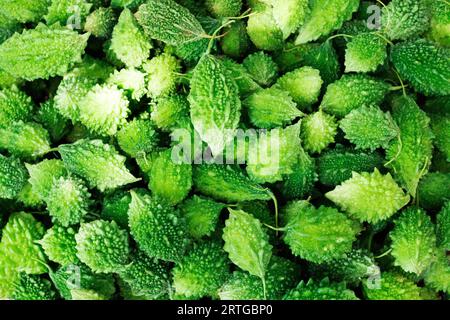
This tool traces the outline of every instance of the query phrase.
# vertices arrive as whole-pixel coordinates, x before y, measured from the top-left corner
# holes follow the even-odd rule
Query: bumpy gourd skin
[[[17,196],[17,200],[21,203],[22,203],[28,208],[39,208],[44,205],[43,201],[40,197],[33,189],[32,185],[28,182],[27,182],[21,190]]]
[[[275,21],[271,7],[262,3],[258,3],[252,10],[254,14],[249,17],[247,24],[247,33],[253,43],[258,49],[268,51],[273,51],[281,49],[283,46],[283,33]]]
[[[287,290],[295,286],[299,277],[299,272],[298,267],[294,263],[287,259],[275,256],[272,256],[268,268],[266,276],[267,299],[272,300],[280,300]],[[264,290],[261,279],[246,272],[237,270],[232,274],[218,291],[219,298],[222,300],[264,300]]]
[[[273,60],[270,55],[267,54],[262,51],[258,51],[258,52],[251,54],[244,59],[242,64],[253,79],[259,84],[264,87],[270,86],[276,78],[278,74],[278,66]]]
[[[323,81],[320,75],[320,71],[306,65],[305,67],[299,68],[284,75],[277,80],[276,86],[287,91],[302,110],[309,107],[313,104],[317,102],[322,87]]]
[[[229,58],[224,58],[220,60],[226,69],[225,71],[228,78],[229,77],[235,81],[238,88],[239,94],[242,100],[251,94],[261,89],[261,88],[258,84],[251,76],[243,65],[238,63],[233,60]]]
[[[309,267],[309,272],[314,279],[318,279],[326,277],[333,281],[344,281],[351,284],[356,284],[370,277],[379,276],[380,270],[375,261],[372,254],[367,251],[359,249],[355,249],[336,259],[331,260],[322,264],[314,264]]]
[[[138,180],[128,171],[124,164],[126,158],[118,154],[114,147],[104,143],[100,140],[80,140],[73,144],[60,145],[58,149],[65,165],[68,170],[84,178],[88,182],[91,187],[96,187],[101,191],[108,189],[112,189]]]
[[[448,192],[450,185],[450,173],[435,172],[431,172],[424,176],[421,180],[418,187],[418,199],[421,206],[426,209],[431,210],[439,210],[449,198]]]
[[[383,64],[387,57],[386,42],[377,35],[373,33],[362,33],[355,36],[347,45],[345,56],[345,60],[346,72],[360,72],[364,73],[371,72],[375,72],[379,66]]]
[[[193,180],[195,188],[200,192],[206,195],[221,201],[234,202],[253,200],[269,200],[271,196],[267,189],[259,185],[247,177],[240,168],[236,166],[220,165],[205,165],[195,165],[193,168]]]
[[[295,42],[297,45],[302,44],[316,40],[321,36],[325,36],[335,30],[339,29],[345,21],[350,20],[352,15],[358,8],[359,4],[359,0],[319,0],[313,2],[311,8],[311,12],[300,29],[299,34]]]
[[[172,207],[163,201],[145,195],[143,196],[131,191],[132,201],[128,210],[130,232],[136,241],[140,249],[150,256],[156,258],[167,261],[180,261],[185,251],[188,241],[185,221],[181,216],[179,210]]]
[[[45,155],[50,149],[50,140],[48,132],[39,124],[34,122],[28,122],[18,121],[11,124],[7,127],[0,127],[0,149],[8,150],[13,155],[27,159],[34,159]]]
[[[302,143],[305,150],[311,153],[321,153],[327,146],[335,141],[335,136],[337,132],[338,125],[334,117],[323,112],[320,110],[316,112],[308,115],[302,120],[301,125],[301,133]]]
[[[442,1],[431,1],[431,14],[430,29],[427,34],[432,40],[441,45],[448,48],[450,47],[450,14],[450,6],[446,2]]]
[[[411,82],[412,86],[419,92],[429,96],[442,96],[450,94],[450,62],[448,58],[449,53],[449,49],[438,47],[433,43],[423,39],[418,39],[404,42],[398,44],[393,47],[391,55],[391,61],[398,70],[401,76],[405,79]]]
[[[47,280],[36,275],[30,275],[23,273],[20,274],[18,282],[15,285],[15,289],[13,294],[11,298],[15,300],[55,300],[55,293],[52,288],[50,281]]]
[[[445,250],[439,250],[436,259],[430,266],[426,271],[424,275],[424,280],[426,285],[437,290],[443,291],[449,294],[450,290],[450,262]]]
[[[230,143],[233,137],[233,131],[237,129],[241,113],[241,102],[239,98],[238,88],[234,80],[225,76],[227,71],[222,62],[212,55],[208,54],[201,59],[194,70],[193,76],[190,82],[191,89],[188,99],[191,106],[190,110],[191,120],[194,127],[198,132],[203,141],[206,142],[211,149],[213,156],[219,155],[228,143]]]
[[[289,291],[283,298],[283,300],[358,300],[354,292],[346,288],[345,283],[332,283],[326,278],[320,281],[316,281],[309,279],[306,283],[302,280],[297,286],[297,287]]]
[[[242,0],[205,0],[205,6],[214,17],[219,18],[230,17],[234,17],[239,16],[242,6]]]
[[[85,96],[80,103],[79,108],[79,116],[81,123],[93,132],[102,135],[114,135],[120,127],[124,125],[129,112],[128,106],[129,102],[125,97],[123,91],[112,85],[96,85]]]
[[[84,58],[82,63],[64,76],[56,92],[55,99],[55,106],[64,117],[71,120],[75,123],[80,121],[80,110],[81,103],[87,94],[98,82],[102,82],[108,78],[113,70],[110,65],[103,61],[97,60],[90,58]]]
[[[100,7],[92,12],[86,19],[85,26],[84,24],[84,29],[88,32],[97,37],[105,39],[109,37],[113,30],[114,25],[116,21],[116,17],[114,11],[110,8]]]
[[[448,250],[450,249],[450,201],[447,200],[441,210],[436,217],[436,224],[437,224],[436,228],[437,246],[442,247]]]
[[[27,183],[28,174],[26,169],[24,165],[17,159],[10,157],[6,157],[0,154],[0,199],[14,199],[20,192]]]
[[[229,258],[232,262],[243,270],[247,271],[251,274],[260,278],[265,284],[265,277],[272,254],[272,245],[269,244],[269,238],[260,221],[252,215],[241,210],[235,210],[229,209],[230,213],[229,217],[226,221],[222,237],[225,243],[223,248],[228,254]]]
[[[310,193],[313,188],[315,183],[318,179],[315,162],[305,151],[301,149],[298,158],[298,162],[294,167],[292,173],[286,176],[280,184],[279,182],[279,188],[282,195],[288,199],[292,199],[301,198]]]
[[[0,299],[145,300],[408,299],[446,300],[450,293],[450,161],[450,101],[449,80],[450,20],[448,0],[325,0],[0,0]]]
[[[119,71],[115,70],[113,74],[107,79],[107,83],[114,85],[123,90],[125,94],[129,101],[137,101],[141,99],[147,92],[145,77],[145,73],[138,70],[132,68],[126,69],[124,68]]]
[[[153,47],[141,29],[130,10],[124,9],[121,14],[117,23],[113,30],[110,49],[115,53],[115,55],[129,67],[138,67],[148,58],[150,50]]]
[[[75,230],[70,227],[66,228],[58,225],[54,225],[53,227],[47,230],[45,235],[39,242],[43,249],[49,260],[53,261],[63,266],[76,263],[79,261],[76,255],[77,251],[76,249]]]
[[[259,183],[271,183],[281,181],[284,175],[291,174],[296,163],[301,150],[300,131],[300,122],[285,128],[276,128],[266,132],[262,132],[256,141],[251,141],[249,145],[248,159],[246,169],[249,176],[255,181]]]
[[[173,284],[176,294],[180,294],[188,298],[201,298],[207,296],[215,297],[217,291],[229,276],[229,264],[226,253],[222,248],[221,243],[209,242],[205,242],[194,246],[194,247],[175,267],[172,271],[174,281]]]
[[[117,191],[106,196],[103,200],[101,214],[101,218],[105,220],[114,220],[120,227],[124,228],[128,228],[128,213],[129,205],[131,202],[131,196],[130,192],[122,190],[117,190]]]
[[[378,107],[367,107],[363,106],[350,112],[346,117],[340,121],[340,128],[344,131],[346,139],[356,145],[356,149],[368,149],[373,152],[376,149],[380,147],[386,148],[389,146],[389,142],[398,135],[398,130],[390,115],[381,111]]]
[[[77,257],[95,272],[102,273],[110,273],[122,269],[129,261],[129,242],[127,232],[121,229],[114,221],[110,222],[101,220],[96,220],[89,223],[82,223],[78,232],[75,237],[76,241]]]
[[[21,26],[19,22],[13,18],[5,15],[3,12],[0,12],[0,44],[6,40],[10,37],[16,32],[20,30]],[[3,71],[2,70],[0,77],[0,84],[6,86],[8,86],[8,84],[14,84],[14,78],[10,76],[9,76]]]
[[[65,74],[73,64],[81,61],[81,56],[86,46],[89,35],[88,33],[81,35],[74,31],[62,28],[50,28],[40,23],[34,30],[25,30],[22,34],[17,33],[4,42],[0,46],[0,68],[12,75],[29,81],[37,79],[47,79],[54,76]],[[29,59],[29,55],[33,55],[33,59]]]
[[[278,64],[281,71],[291,71],[302,66],[309,66],[320,71],[320,75],[326,85],[334,82],[339,79],[341,72],[341,68],[337,54],[332,44],[332,41],[326,41],[321,44],[313,43],[296,46],[291,43],[286,43],[282,52],[277,53],[274,58],[276,63]]]
[[[77,264],[70,264],[59,268],[55,271],[49,273],[51,279],[63,299],[68,300],[75,300],[74,290],[85,290],[96,293],[98,297],[103,297],[104,300],[111,298],[115,291],[114,278],[112,274],[95,273],[84,264],[79,263]]]
[[[316,208],[308,204],[304,206],[296,206],[291,204],[286,210],[285,214],[284,241],[290,248],[293,254],[309,261],[319,263],[332,260],[337,258],[351,250],[352,244],[356,239],[356,235],[360,232],[360,225],[356,223],[334,208],[323,206]]]
[[[169,289],[170,281],[168,267],[165,263],[149,257],[143,251],[138,251],[133,256],[132,263],[126,266],[119,274],[121,278],[128,284],[133,294],[139,296],[144,296],[148,298],[155,299],[167,296]]]
[[[414,273],[420,276],[430,265],[433,262],[436,250],[436,236],[434,230],[434,226],[430,218],[422,209],[411,207],[404,211],[400,217],[396,220],[394,229],[390,232],[392,255],[395,259],[394,264],[401,267],[405,271]]]
[[[180,128],[184,127],[185,123],[190,123],[189,114],[189,104],[185,96],[177,94],[169,96],[158,99],[158,102],[152,105],[151,120],[155,123],[157,127],[164,131],[169,131]]]
[[[53,142],[57,142],[67,133],[68,129],[68,122],[66,118],[61,114],[57,108],[53,99],[51,99],[41,104],[36,119],[48,132]]]
[[[299,28],[304,22],[310,12],[309,7],[309,2],[306,0],[270,0],[265,2],[272,6],[273,14],[276,23],[281,30],[283,34],[283,39],[287,39],[292,33],[296,32]]]
[[[142,68],[143,68],[147,75],[147,95],[154,98],[167,96],[175,90],[177,82],[177,74],[180,70],[180,62],[172,55],[164,53],[151,59],[143,64]]]
[[[160,153],[153,161],[149,179],[150,179],[149,188],[155,196],[162,198],[170,204],[174,206],[186,198],[192,186],[192,168],[191,164],[177,163],[175,158],[172,154],[172,149],[168,149]]]
[[[339,117],[343,117],[353,110],[362,106],[378,105],[382,102],[389,89],[388,85],[382,81],[362,74],[356,74],[354,75],[345,75],[339,80],[329,85],[320,106],[325,112],[335,115]]]
[[[6,1],[2,4],[2,8],[1,12],[7,16],[19,21],[22,23],[29,22],[35,22],[39,20],[42,16],[46,14],[49,0],[40,0],[31,2],[24,0],[18,1]]]
[[[87,213],[90,205],[91,204],[90,195],[82,180],[75,178],[66,178],[62,177],[57,180],[55,179],[48,194],[45,199],[50,216],[54,218],[56,222],[66,227],[72,225],[80,223],[81,221]]]
[[[47,159],[35,164],[25,164],[28,171],[30,177],[29,182],[31,185],[33,193],[34,193],[42,200],[46,199],[50,191],[53,184],[54,180],[58,180],[61,177],[67,175],[67,171],[62,161],[57,159]]]
[[[401,0],[393,0],[383,7],[381,15],[381,30],[390,40],[402,40],[419,35],[424,32],[429,28],[429,10],[427,1]]]
[[[421,300],[421,289],[413,282],[404,276],[394,272],[388,271],[386,272],[382,272],[380,278],[369,279],[363,282],[363,291],[367,299],[372,300]]]
[[[429,125],[430,120],[426,113],[422,111],[412,98],[408,96],[402,96],[397,98],[393,102],[393,109],[392,116],[397,125],[400,130],[400,135],[399,139],[394,139],[387,150],[387,158],[390,163],[389,167],[393,169],[394,174],[413,197],[416,197],[417,186],[421,178],[428,170],[432,156],[432,143],[433,135]]]
[[[375,167],[373,173],[364,172],[360,174],[353,171],[352,178],[343,182],[333,190],[325,194],[326,197],[338,205],[346,212],[362,222],[367,221],[373,223],[388,219],[400,209],[408,203],[410,199],[397,184],[389,173],[383,176]],[[377,202],[377,206],[373,205]]]
[[[16,121],[26,121],[30,119],[30,115],[33,109],[34,105],[30,97],[15,87],[0,89],[0,127],[7,127]]]
[[[216,202],[211,199],[195,195],[187,199],[182,203],[180,205],[180,209],[186,219],[187,227],[191,236],[198,239],[202,238],[204,236],[210,236],[215,230],[219,221],[219,216],[222,210],[225,206],[224,204]]]
[[[244,56],[250,47],[250,41],[246,31],[246,25],[244,21],[236,21],[228,28],[227,33],[221,40],[220,45],[222,50],[227,56],[232,57],[237,59]]]
[[[430,114],[431,124],[431,128],[433,133],[435,137],[434,142],[435,147],[441,151],[446,157],[448,162],[450,162],[450,130],[447,129],[450,127],[450,111],[445,114]]]
[[[31,274],[38,274],[45,273],[46,271],[45,263],[46,259],[41,248],[34,242],[41,239],[45,232],[43,225],[33,218],[31,214],[21,212],[12,214],[4,228],[3,227],[2,238],[0,244],[0,251],[4,252],[12,262],[12,266],[18,271],[22,271]]]
[[[139,9],[135,15],[139,23],[142,27],[144,31],[150,38],[159,40],[171,45],[177,46],[200,38],[205,32],[201,24],[189,10],[173,1],[169,0],[161,0],[157,1],[149,1],[139,7]]]
[[[206,37],[199,37],[198,39],[180,44],[174,47],[173,50],[176,56],[186,61],[189,65],[197,63],[207,50],[209,45],[209,39]],[[228,33],[222,37],[223,44],[226,42],[226,38],[234,44],[234,41],[243,41],[242,46],[246,47],[244,43],[249,41],[246,39],[237,40],[233,38],[236,36],[240,37],[241,34],[246,37],[245,29],[243,25],[243,21],[235,21],[227,31]],[[221,25],[220,20],[215,19],[206,14],[205,15],[197,16],[198,21],[202,26],[207,34],[210,35],[214,33]],[[214,49],[218,47],[216,43],[212,45]],[[231,50],[240,50],[233,47]],[[233,34],[239,31],[239,35]],[[243,48],[241,49],[245,50],[247,49]]]
[[[48,25],[51,25],[58,22],[62,25],[70,24],[73,28],[74,23],[76,28],[76,22],[80,23],[84,22],[90,10],[94,5],[86,0],[61,0],[59,1],[52,1],[48,8],[48,11],[44,18]],[[80,20],[73,19],[75,11],[79,15],[77,18]]]
[[[158,133],[156,132],[154,124],[150,120],[146,119],[134,119],[127,123],[117,134],[117,141],[121,149],[125,152],[131,157],[136,158],[140,154],[144,155],[153,151],[156,147],[159,140]]]
[[[352,172],[372,172],[376,168],[382,168],[384,158],[378,152],[366,153],[348,148],[344,148],[340,147],[323,153],[317,160],[317,172],[320,183],[329,186],[334,186],[338,185],[352,177]]]
[[[303,115],[303,113],[299,110],[291,97],[287,91],[272,87],[267,89],[258,91],[249,96],[243,103],[245,108],[247,109],[250,120],[255,126],[259,128],[270,129],[284,126],[291,123],[294,119]]]

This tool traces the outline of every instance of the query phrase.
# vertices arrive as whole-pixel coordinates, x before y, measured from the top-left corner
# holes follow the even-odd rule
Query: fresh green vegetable
[[[450,8],[448,0],[97,0],[0,0],[0,300],[202,300],[290,300],[445,300],[449,298],[450,268],[448,253],[450,249]]]
[[[325,194],[326,197],[338,205],[345,211],[355,218],[361,221],[378,222],[389,218],[409,202],[410,199],[397,184],[389,173],[386,175],[381,174],[376,167],[372,173],[365,172],[359,173],[353,172],[352,177],[344,182],[333,190]],[[372,205],[377,202],[376,206]]]
[[[86,46],[89,35],[89,32],[80,36],[77,32],[66,29],[54,27],[50,28],[40,23],[35,29],[25,30],[21,34],[17,33],[8,39],[0,45],[0,68],[12,75],[29,81],[42,78],[47,79],[50,77],[66,74],[69,69],[73,64],[81,61],[81,56]]]

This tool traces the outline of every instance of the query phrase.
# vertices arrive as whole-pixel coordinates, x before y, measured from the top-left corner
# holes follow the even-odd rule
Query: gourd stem
[[[247,18],[256,14],[256,12],[251,13],[249,13],[253,10],[250,8],[245,11],[239,16],[235,17],[229,17],[226,19],[235,20],[239,20]]]
[[[408,85],[403,85],[405,86],[394,86],[390,87],[389,91],[390,90],[391,91],[395,91],[400,90],[406,88],[408,88]]]
[[[395,156],[390,160],[386,163],[385,162],[384,166],[387,167],[398,158],[402,150],[403,146],[402,142],[400,129],[397,127],[396,126],[397,133],[397,137],[399,145],[398,146],[398,150]]]
[[[336,38],[340,37],[344,37],[353,38],[353,36],[345,34],[337,34],[335,35],[334,35],[328,38],[325,42],[327,42]]]
[[[275,210],[275,226],[278,230],[279,227],[279,218],[278,207],[278,203],[276,198],[274,194],[269,190],[268,192],[270,197],[271,197],[274,204]],[[278,231],[277,229],[276,232],[277,237],[278,235]]]
[[[57,148],[52,148],[46,151],[45,154],[47,154],[51,152],[58,152],[59,151],[59,147],[55,147]]]
[[[385,8],[387,6],[380,0],[375,0]]]
[[[394,73],[395,73],[399,80],[403,91],[403,95],[406,97],[407,96],[406,91],[406,87],[400,75],[396,69],[394,67],[393,69]]]
[[[278,232],[279,231],[283,231],[286,229],[284,228],[280,228],[274,227],[270,225],[264,223],[264,225],[270,229],[271,229]]]
[[[260,280],[262,280],[263,288],[263,292],[264,300],[267,300],[266,284],[265,277],[264,277]]]
[[[393,249],[390,249],[380,255],[373,258],[377,259],[381,258],[389,254],[392,250]]]
[[[210,40],[208,44],[207,51],[206,49],[205,55],[209,54],[211,51],[214,41],[215,40],[218,38],[224,37],[222,36],[224,35],[217,36],[218,32],[224,28],[234,23],[237,20],[230,20],[226,22],[214,31],[212,35],[210,36]]]
[[[375,32],[374,34],[376,35],[387,43],[392,46],[394,46],[394,43],[392,42],[381,34],[382,33]]]

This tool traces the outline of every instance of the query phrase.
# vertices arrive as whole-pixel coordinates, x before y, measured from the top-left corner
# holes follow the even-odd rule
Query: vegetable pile
[[[25,300],[192,299],[448,299],[450,287],[450,7],[447,0],[394,0],[390,1],[328,0],[202,0],[0,0],[0,298]]]

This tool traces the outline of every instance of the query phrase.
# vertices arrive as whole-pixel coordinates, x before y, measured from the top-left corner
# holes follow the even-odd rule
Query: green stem
[[[428,168],[429,162],[430,159],[427,157],[426,156],[424,164],[419,174],[418,180],[420,181],[421,178],[425,175]],[[416,188],[414,191],[414,200],[415,204],[419,205],[419,201],[417,187]]]
[[[327,42],[336,38],[340,37],[344,37],[353,38],[353,36],[345,34],[337,34],[335,35],[334,35],[328,38],[325,42]]]
[[[394,91],[403,90],[403,89],[408,87],[408,85],[403,85],[405,86],[393,86],[389,88],[390,91]]]
[[[230,20],[226,22],[225,23],[215,30],[211,36],[205,55],[210,54],[214,41],[215,40],[218,38],[222,37],[224,35],[218,36],[217,37],[218,32],[224,28],[234,23],[237,20]]]
[[[285,229],[286,228],[282,228],[274,227],[270,225],[264,223],[264,225],[270,229],[271,229],[278,232],[279,231],[284,231]]]
[[[59,152],[59,147],[54,147],[56,148],[52,148],[46,151],[45,154],[47,154],[51,152]]]
[[[407,96],[406,91],[406,87],[400,75],[396,69],[394,69],[396,68],[392,69],[398,78],[400,82],[403,92],[403,95],[406,97]]]
[[[275,226],[278,230],[279,226],[279,219],[278,204],[277,200],[274,194],[269,190],[268,192],[270,197],[271,197],[274,204],[275,210]],[[278,237],[278,231],[277,229],[276,234]]]
[[[389,254],[392,250],[393,249],[390,249],[380,255],[373,258],[377,259],[381,258]]]
[[[385,8],[387,6],[380,0],[375,0]]]
[[[263,292],[264,300],[267,300],[267,295],[266,284],[265,277],[264,277],[262,278],[261,278],[263,286]]]
[[[233,20],[239,20],[247,18],[252,16],[256,14],[256,12],[251,13],[252,9],[250,8],[248,9],[239,16],[235,17],[229,17],[226,19]]]
[[[382,33],[375,32],[374,34],[381,38],[383,40],[387,43],[392,46],[394,46],[394,43],[392,42],[381,34]]]

